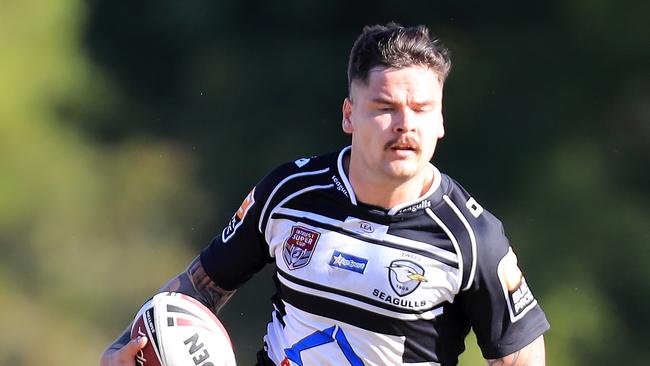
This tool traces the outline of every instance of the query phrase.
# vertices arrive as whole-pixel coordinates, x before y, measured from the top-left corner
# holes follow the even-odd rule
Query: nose
[[[397,110],[393,117],[393,131],[400,134],[415,131],[416,123],[414,113],[410,109],[406,108],[401,109]]]

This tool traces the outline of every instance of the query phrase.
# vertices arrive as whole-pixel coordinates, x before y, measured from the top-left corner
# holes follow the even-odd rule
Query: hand
[[[148,340],[146,336],[140,336],[132,340],[122,347],[118,349],[110,348],[105,351],[100,361],[100,366],[136,366],[135,357],[138,352],[139,351],[144,348]]]

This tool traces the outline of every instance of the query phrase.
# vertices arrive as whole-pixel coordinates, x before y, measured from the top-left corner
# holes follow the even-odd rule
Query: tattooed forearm
[[[206,305],[212,311],[216,314],[223,305],[230,299],[234,292],[225,290],[216,285],[209,277],[202,266],[199,257],[196,257],[190,264],[186,270],[163,287],[160,291],[172,291],[184,293],[196,298]]]
[[[194,287],[205,299],[209,308],[216,314],[222,306],[231,298],[235,291],[228,291],[221,288],[214,283],[209,277],[201,264],[199,257],[197,257],[188,267],[186,272],[189,276]]]
[[[490,360],[487,360],[489,366],[545,366],[545,350],[543,336],[541,336],[527,346],[520,350],[502,358]]]
[[[170,291],[183,293],[195,298],[205,305],[216,314],[221,307],[230,299],[234,292],[225,290],[216,285],[209,277],[202,266],[199,257],[196,257],[190,264],[186,270],[171,280],[159,290],[159,292]],[[124,348],[131,340],[130,334],[131,324],[129,324],[122,334],[106,349],[101,358],[100,365],[109,365],[122,364],[120,360],[124,358],[123,352]]]

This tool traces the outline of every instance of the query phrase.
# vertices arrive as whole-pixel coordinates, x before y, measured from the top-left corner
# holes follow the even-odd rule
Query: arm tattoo
[[[201,302],[212,311],[216,314],[221,307],[228,301],[235,291],[228,291],[221,288],[214,283],[209,277],[202,266],[198,255],[190,264],[186,270],[170,281],[158,291],[160,292],[169,291],[183,293],[195,298]],[[124,331],[108,348],[105,352],[110,352],[119,350],[131,340],[130,331],[132,324],[131,322]]]
[[[540,336],[534,341],[522,349],[507,356],[497,359],[487,360],[489,366],[545,366],[545,350],[543,336]]]
[[[190,264],[186,270],[163,287],[160,291],[172,291],[181,292],[193,297],[200,301],[216,314],[221,308],[231,297],[235,291],[231,291],[225,290],[216,285],[209,277],[201,264],[198,255]]]

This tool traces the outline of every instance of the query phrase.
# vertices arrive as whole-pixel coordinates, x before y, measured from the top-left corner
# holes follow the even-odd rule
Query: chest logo
[[[388,272],[389,282],[393,290],[400,296],[405,296],[416,290],[422,282],[427,282],[427,279],[424,275],[424,269],[416,263],[408,260],[394,260],[388,267]]]
[[[290,270],[301,268],[307,265],[311,259],[316,245],[320,236],[320,232],[300,226],[293,226],[291,229],[291,233],[284,243],[283,252],[283,257],[285,262]]]
[[[335,250],[330,260],[329,265],[333,267],[339,268],[363,274],[365,270],[368,260],[366,259],[351,255]]]

